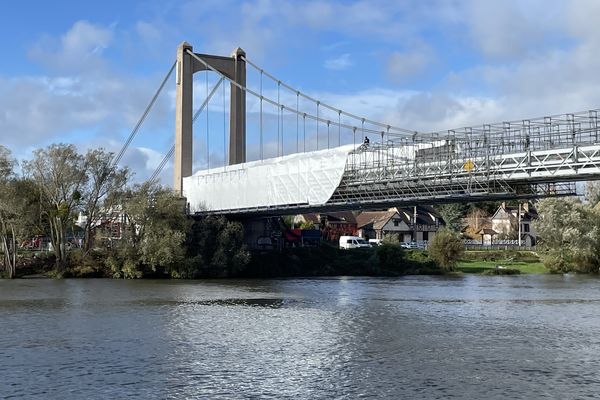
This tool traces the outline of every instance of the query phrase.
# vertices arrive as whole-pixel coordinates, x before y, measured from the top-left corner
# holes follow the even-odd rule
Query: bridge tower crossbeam
[[[246,162],[246,92],[238,87],[246,87],[246,72],[245,51],[238,47],[234,50],[230,57],[192,53],[194,49],[186,41],[178,45],[176,67],[176,98],[174,166],[174,191],[181,195],[183,191],[183,178],[191,176],[193,172],[193,74],[201,71],[210,70],[206,65],[198,61],[196,57],[200,58],[231,81],[230,88],[230,123],[229,146],[229,165],[237,164]]]

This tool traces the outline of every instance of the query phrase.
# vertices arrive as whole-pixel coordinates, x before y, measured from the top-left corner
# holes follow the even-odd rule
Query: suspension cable
[[[171,76],[176,66],[177,62],[175,61],[162,81],[158,89],[152,98],[141,117],[138,121],[134,128],[131,132],[128,138],[122,147],[117,155],[113,158],[112,163],[113,165],[117,165],[120,161],[128,147],[133,140],[146,118],[156,101],[159,95],[162,91],[166,83]]]
[[[286,110],[296,114],[296,110],[292,107],[281,104],[274,100],[264,96],[261,96],[258,92],[240,84],[234,80],[223,74],[214,67],[197,55],[191,51],[186,50],[193,58],[197,60],[207,68],[225,78],[230,83],[240,89],[258,98],[260,98],[276,107],[282,106]],[[407,131],[404,133],[399,133],[395,132],[390,134],[396,137],[412,137],[418,134],[422,136],[422,132],[412,131]],[[320,117],[318,118],[310,114],[305,114],[308,118],[316,121],[325,123],[327,120]],[[364,128],[364,132],[369,133],[378,134],[382,131],[368,128]],[[352,129],[357,126],[341,123],[342,128]],[[347,115],[347,113],[342,112],[342,114]],[[366,117],[363,121],[367,122]]]
[[[162,171],[162,170],[170,159],[174,154],[175,149],[175,145],[173,145],[169,151],[165,156],[161,162],[157,167],[151,176],[148,180],[150,182],[156,179]],[[211,91],[208,97],[204,101],[194,115],[192,120],[192,124],[195,122],[201,113],[207,106],[210,100],[216,92],[218,88],[223,82],[225,78],[221,78],[216,84]]]
[[[364,120],[367,124],[383,127],[387,127],[388,125],[383,123],[364,118],[342,110],[327,104],[321,103],[322,106],[332,111],[340,112],[344,115],[357,120]],[[255,69],[263,72],[266,76],[275,81],[281,82],[276,77],[267,72],[263,70],[257,65],[251,61],[244,56],[240,56],[243,60]],[[297,91],[299,90],[288,85],[281,81],[282,86],[291,91],[300,93],[300,97],[301,96],[310,101],[315,103],[320,101],[304,93]],[[405,133],[413,133],[416,131],[403,128],[391,126],[389,127],[393,130]]]
[[[169,151],[164,157],[153,173],[147,181],[152,182],[156,180],[160,174],[167,163],[173,155],[175,150],[175,146],[173,145]]]

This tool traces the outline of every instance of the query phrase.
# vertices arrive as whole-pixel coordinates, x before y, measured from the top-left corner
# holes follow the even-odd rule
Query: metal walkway
[[[369,209],[404,205],[483,201],[490,200],[543,197],[575,194],[574,182],[600,179],[600,151],[598,119],[598,109],[585,112],[459,129],[384,141],[359,146],[349,154],[341,182],[327,203],[316,206],[301,203],[214,211],[225,214],[268,215],[322,210]]]

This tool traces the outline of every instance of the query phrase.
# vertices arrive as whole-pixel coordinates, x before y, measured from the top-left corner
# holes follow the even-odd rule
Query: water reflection
[[[0,281],[0,375],[0,392],[3,397],[40,398],[238,398],[242,397],[279,398],[460,398],[578,398],[596,395],[599,387],[600,347],[600,280],[592,277],[570,276],[538,276],[496,277],[468,276],[460,277],[411,277],[392,279],[347,278],[219,281],[123,281],[101,280],[27,281]]]

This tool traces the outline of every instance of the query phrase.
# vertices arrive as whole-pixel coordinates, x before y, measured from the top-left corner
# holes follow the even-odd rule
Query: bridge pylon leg
[[[177,53],[176,78],[176,103],[175,136],[174,173],[174,191],[181,196],[183,195],[183,178],[192,175],[193,147],[192,119],[193,107],[193,61],[187,50],[192,50],[192,46],[185,41],[178,46]]]

